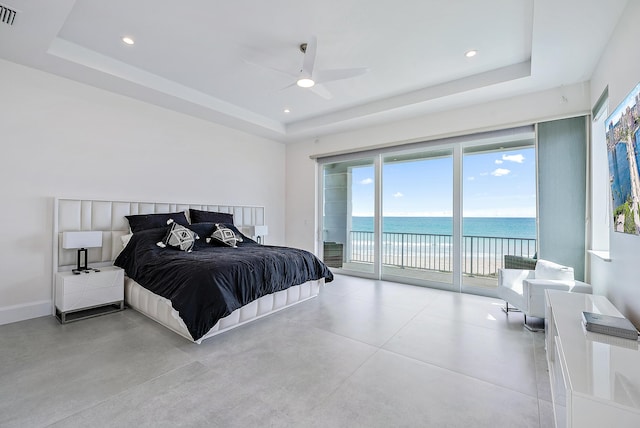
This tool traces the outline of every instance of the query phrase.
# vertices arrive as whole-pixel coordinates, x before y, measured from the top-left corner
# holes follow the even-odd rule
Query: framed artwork
[[[638,235],[640,234],[640,152],[638,144],[640,140],[640,84],[638,84],[627,96],[606,120],[606,140],[612,201],[614,231]]]

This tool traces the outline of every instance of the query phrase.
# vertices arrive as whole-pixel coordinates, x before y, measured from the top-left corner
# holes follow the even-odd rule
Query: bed
[[[259,245],[241,233],[244,227],[264,225],[264,207],[238,206],[85,200],[79,199],[56,199],[54,205],[54,272],[70,270],[75,262],[75,252],[61,248],[62,233],[66,231],[89,230],[103,232],[103,244],[101,248],[89,249],[89,261],[92,266],[112,265],[116,259],[128,274],[125,280],[125,300],[127,305],[184,337],[196,343],[220,333],[317,296],[323,283],[332,279],[331,273],[323,263],[306,251]],[[201,297],[189,298],[186,290],[197,288],[198,280],[187,285],[181,277],[182,290],[170,282],[161,284],[155,283],[150,273],[139,273],[135,263],[147,264],[158,254],[168,255],[169,259],[158,263],[161,268],[169,269],[159,274],[166,277],[170,271],[168,264],[180,265],[187,259],[191,262],[210,258],[215,261],[208,267],[186,268],[199,272],[200,278],[209,278],[211,271],[221,270],[220,259],[225,255],[235,260],[237,266],[227,271],[226,278],[239,282],[234,285],[223,284],[223,307],[214,309],[210,319],[194,321],[193,316],[180,316],[185,307],[175,303],[175,297],[183,301],[200,302]],[[137,231],[130,237],[130,223],[126,216],[154,215],[164,213],[189,212],[189,210],[233,214],[233,224],[227,225],[237,232],[243,242],[230,247],[206,241],[212,224],[187,226],[203,235],[189,252],[171,248],[161,248],[156,244],[165,238],[169,226],[149,229],[145,232]],[[290,262],[278,261],[278,253],[296,253],[303,260],[302,264],[315,267],[310,277],[289,273],[279,280],[264,268],[270,263],[277,265],[276,271]],[[200,285],[211,302],[197,304],[209,308],[221,292],[212,292],[209,285]],[[123,251],[123,237],[131,239]],[[238,266],[244,266],[245,272],[240,274]],[[248,285],[257,286],[258,291],[253,291]]]

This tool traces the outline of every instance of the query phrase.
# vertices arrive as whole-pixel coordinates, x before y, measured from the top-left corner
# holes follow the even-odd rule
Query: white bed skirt
[[[319,294],[320,285],[324,283],[324,279],[308,282],[264,296],[236,310],[229,315],[221,319],[199,340],[194,341],[183,321],[176,310],[172,308],[170,301],[148,290],[129,278],[125,278],[125,302],[131,307],[191,341],[199,344],[203,340],[218,334],[280,310],[315,297]]]

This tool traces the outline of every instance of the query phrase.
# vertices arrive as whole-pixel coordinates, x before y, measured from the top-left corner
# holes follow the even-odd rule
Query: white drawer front
[[[79,292],[69,293],[64,296],[63,307],[58,307],[62,312],[100,305],[107,303],[124,300],[124,294],[123,287],[103,287],[89,290],[84,290]]]
[[[123,282],[123,271],[112,271],[102,272],[85,273],[78,275],[68,276],[64,278],[63,282],[64,294],[74,293],[86,290],[93,290],[101,288],[115,287],[122,286]]]
[[[115,268],[106,268],[100,272],[84,273],[77,275],[67,272],[57,274],[56,281],[56,306],[59,310],[64,312],[119,301],[124,299],[124,270]]]

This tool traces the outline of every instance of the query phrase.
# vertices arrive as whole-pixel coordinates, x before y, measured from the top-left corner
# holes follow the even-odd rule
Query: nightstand
[[[88,273],[74,274],[70,272],[60,272],[56,274],[55,297],[56,316],[60,323],[64,323],[124,310],[124,270],[118,267],[111,266],[100,268],[100,272],[92,271]]]

